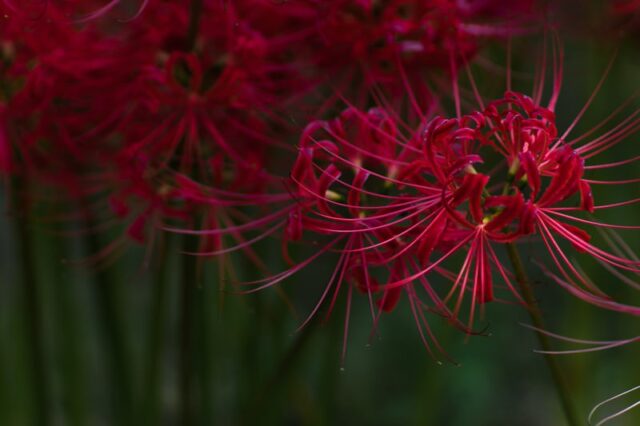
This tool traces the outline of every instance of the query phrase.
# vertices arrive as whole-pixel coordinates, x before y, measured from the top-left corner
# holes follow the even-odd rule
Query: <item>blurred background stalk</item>
[[[534,327],[536,327],[536,334],[542,350],[548,352],[552,350],[549,337],[539,330],[546,330],[541,311],[539,307],[517,247],[514,243],[507,243],[506,245],[508,254],[512,265],[514,269],[515,276],[520,288],[522,297],[526,303],[528,312]],[[550,373],[557,393],[560,400],[567,424],[570,426],[580,426],[583,422],[579,421],[575,409],[573,401],[573,397],[568,385],[567,380],[560,366],[557,356],[547,353],[543,354]]]
[[[116,424],[128,426],[134,424],[133,416],[135,409],[133,394],[132,354],[127,338],[127,330],[130,326],[125,320],[123,311],[122,282],[116,263],[112,265],[97,265],[92,269],[95,286],[94,294],[103,353],[106,364],[106,373],[111,404],[113,420]],[[94,256],[103,249],[100,236],[93,231],[97,228],[94,220],[87,212],[85,241],[89,256]]]
[[[13,184],[14,206],[14,228],[17,234],[21,282],[17,287],[20,292],[20,299],[22,319],[26,328],[31,386],[31,391],[33,398],[32,416],[35,425],[46,425],[50,423],[51,419],[49,396],[50,391],[45,362],[46,354],[42,327],[43,323],[40,295],[41,290],[36,273],[36,264],[34,260],[34,254],[32,229],[29,222],[30,213],[29,198],[29,186],[25,179],[15,178]]]
[[[194,308],[197,285],[197,257],[192,254],[182,254],[182,270],[180,286],[179,325],[179,351],[178,358],[179,394],[178,399],[180,424],[184,426],[190,426],[194,424],[195,409],[192,386],[194,355],[194,342],[195,316]],[[183,235],[183,253],[195,253],[198,249],[198,237],[191,235]]]
[[[81,322],[79,312],[79,303],[76,290],[65,261],[69,251],[70,240],[64,235],[53,235],[46,239],[48,250],[43,256],[47,264],[45,268],[51,275],[50,285],[51,289],[47,294],[52,296],[52,308],[55,327],[55,338],[54,347],[57,363],[60,367],[62,411],[65,423],[71,426],[83,426],[90,423],[88,413],[90,394],[86,391],[88,387],[86,353],[81,333]]]
[[[141,394],[143,396],[142,425],[159,425],[163,416],[164,400],[163,396],[166,347],[166,330],[170,324],[170,316],[168,294],[172,263],[169,254],[174,248],[171,243],[172,239],[170,235],[165,235],[160,244],[158,256],[151,261],[150,303],[149,313],[150,317],[147,333],[143,367],[143,376]]]

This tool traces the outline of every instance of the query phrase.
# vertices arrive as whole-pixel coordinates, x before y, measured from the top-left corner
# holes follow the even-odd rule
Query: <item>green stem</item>
[[[321,321],[321,314],[316,314],[314,318],[299,332],[296,334],[295,339],[292,344],[281,359],[274,373],[256,395],[251,404],[250,409],[245,412],[245,417],[243,423],[249,425],[255,424],[259,421],[264,409],[265,403],[273,401],[288,381],[291,375],[306,347],[311,340],[315,330]]]
[[[315,329],[320,322],[320,319],[314,319],[309,323],[298,333],[292,345],[281,360],[275,373],[267,383],[261,396],[268,397],[278,390],[282,384],[286,382],[297,363],[297,361],[303,353],[308,342],[310,341]]]
[[[194,405],[191,392],[192,388],[193,334],[194,325],[193,316],[194,301],[197,275],[197,261],[196,256],[189,254],[184,254],[182,264],[182,275],[179,325],[180,329],[179,376],[179,401],[181,426],[190,426],[193,422]],[[183,241],[185,253],[194,253],[197,249],[197,238],[186,234]]]
[[[164,352],[164,332],[168,322],[167,300],[169,263],[167,254],[169,249],[169,235],[161,248],[155,267],[150,289],[152,296],[151,317],[146,352],[146,363],[144,373],[144,405],[143,424],[150,425],[156,425],[160,423],[161,397],[162,382],[164,369],[162,364]]]
[[[325,352],[318,389],[319,406],[323,408],[321,411],[322,419],[322,424],[333,424],[337,423],[336,409],[339,398],[338,391],[342,359],[340,353],[335,349],[341,347],[344,330],[342,321],[337,321],[337,318],[333,318],[327,331],[325,339]]]
[[[33,413],[35,425],[45,425],[50,423],[47,378],[44,357],[45,353],[43,341],[42,320],[39,297],[39,287],[35,273],[36,269],[32,258],[33,254],[32,237],[27,220],[22,216],[27,210],[23,201],[19,199],[16,223],[19,243],[19,258],[22,276],[21,295],[22,311],[27,329],[27,337],[28,341],[31,373],[34,401]],[[26,191],[26,186],[15,185],[17,191]]]
[[[48,256],[53,262],[49,269],[53,272],[53,291],[48,294],[53,294],[54,312],[56,328],[55,336],[57,357],[62,373],[62,403],[67,423],[72,426],[82,426],[88,423],[86,380],[86,365],[83,355],[83,347],[80,336],[77,299],[73,286],[74,282],[68,279],[68,270],[62,262],[68,249],[63,237],[55,236],[50,239],[50,252]]]
[[[217,364],[216,353],[214,344],[215,332],[212,321],[215,317],[216,305],[216,301],[215,294],[217,290],[214,285],[203,285],[198,287],[197,292],[197,305],[195,308],[195,319],[198,332],[197,337],[197,373],[199,394],[198,395],[200,424],[207,425],[215,424],[215,395],[214,372]],[[204,281],[204,277],[199,277],[200,282]]]
[[[114,414],[119,425],[127,425],[132,423],[133,405],[133,398],[131,382],[132,378],[129,362],[128,349],[125,339],[125,331],[121,310],[120,284],[112,266],[94,270],[95,288],[95,295],[101,333],[104,339],[103,346],[107,364],[107,376],[111,383],[111,393]],[[91,220],[87,220],[87,227],[89,231],[87,237],[87,243],[90,254],[98,253],[101,249],[99,237],[92,230]]]
[[[533,325],[537,328],[536,333],[542,350],[546,352],[551,351],[551,347],[548,336],[537,330],[544,330],[544,324],[541,311],[535,297],[517,248],[515,244],[509,243],[507,246],[507,251],[510,259],[524,300],[527,306]],[[544,356],[561,403],[568,426],[578,426],[582,423],[579,422],[574,409],[569,388],[559,365],[557,358],[545,352]]]

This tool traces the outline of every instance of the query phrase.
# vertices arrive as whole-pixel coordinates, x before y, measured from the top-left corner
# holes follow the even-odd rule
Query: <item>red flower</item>
[[[440,91],[433,92],[433,88],[442,85],[441,70],[453,77],[461,67],[473,57],[483,43],[491,37],[502,37],[531,30],[525,19],[533,17],[533,1],[509,2],[491,0],[469,4],[461,1],[443,0],[418,1],[412,0],[365,1],[333,0],[317,3],[315,17],[310,17],[308,26],[315,29],[315,34],[310,34],[298,50],[307,55],[314,68],[320,70],[320,87],[330,86],[339,96],[346,97],[358,107],[365,107],[369,98],[378,99],[386,97],[395,109],[405,98],[406,92],[411,88],[414,102],[424,111]],[[324,108],[330,103],[332,98],[325,101]]]
[[[565,139],[591,101],[585,107],[564,134],[559,135],[556,127],[554,110],[560,86],[557,80],[548,106],[541,106],[541,90],[534,99],[512,92],[473,115],[451,120],[434,119],[425,132],[424,141],[426,164],[422,167],[423,173],[430,173],[442,187],[442,198],[449,220],[462,232],[458,239],[465,244],[468,251],[447,298],[459,291],[454,313],[458,310],[467,291],[467,285],[471,285],[470,321],[477,303],[493,300],[493,271],[497,272],[516,296],[506,267],[501,264],[492,245],[508,242],[515,242],[533,234],[542,239],[560,276],[544,268],[548,275],[572,294],[590,303],[609,309],[639,315],[640,308],[623,305],[612,300],[593,284],[568,257],[557,238],[563,239],[579,251],[587,254],[618,275],[622,272],[640,273],[640,261],[598,248],[589,241],[592,229],[640,229],[634,225],[613,225],[570,215],[566,212],[581,211],[592,213],[597,210],[637,203],[638,199],[609,205],[595,205],[591,185],[633,183],[639,179],[610,182],[587,179],[584,175],[587,170],[616,167],[632,162],[635,158],[605,165],[585,166],[586,161],[620,142],[637,129],[635,114],[601,136],[589,139],[593,131],[573,140]],[[418,273],[389,284],[388,288],[405,285],[430,271],[434,265],[444,261],[453,252],[445,252]],[[496,169],[490,158],[503,160]],[[478,172],[474,164],[481,164],[487,173]]]
[[[470,114],[453,119],[432,118],[414,110],[417,122],[404,123],[397,112],[376,108],[366,112],[350,107],[334,120],[312,122],[302,134],[298,158],[291,171],[292,191],[298,203],[290,215],[284,241],[327,239],[312,256],[296,264],[289,270],[259,282],[261,289],[284,280],[326,252],[338,252],[336,268],[312,315],[333,292],[329,312],[346,281],[350,308],[352,288],[368,293],[375,326],[381,312],[392,310],[402,295],[406,294],[422,333],[426,306],[458,325],[464,306],[469,310],[464,331],[471,332],[476,313],[484,303],[500,299],[494,283],[502,281],[517,300],[522,300],[513,284],[513,273],[501,260],[500,246],[540,238],[548,250],[552,267],[543,267],[548,276],[573,295],[599,307],[640,316],[640,308],[617,303],[598,288],[573,264],[560,239],[596,260],[624,281],[635,285],[624,273],[640,274],[640,262],[614,249],[612,253],[589,242],[594,229],[640,229],[639,225],[614,225],[574,216],[570,212],[596,213],[600,209],[636,204],[638,199],[603,205],[596,204],[591,188],[595,185],[639,182],[639,178],[607,183],[585,176],[591,170],[621,166],[636,161],[638,157],[604,165],[588,165],[588,160],[624,140],[638,128],[637,112],[597,137],[598,127],[571,141],[567,137],[590,104],[591,98],[564,133],[558,131],[554,109],[560,92],[562,71],[560,58],[556,57],[553,90],[548,104],[542,105],[543,82],[538,80],[533,98],[511,91],[495,101]],[[449,283],[444,292],[433,277],[435,272]]]
[[[443,206],[440,187],[423,180],[417,173],[400,174],[411,164],[421,162],[420,133],[408,135],[396,125],[393,118],[378,108],[364,112],[350,107],[334,120],[312,122],[304,131],[300,141],[299,154],[291,172],[291,192],[297,203],[290,212],[283,239],[285,257],[292,265],[290,269],[276,275],[251,283],[255,291],[275,285],[309,265],[324,254],[337,253],[338,259],[333,273],[315,307],[300,327],[304,327],[325,303],[330,314],[340,293],[346,292],[348,301],[345,316],[345,340],[347,335],[353,289],[368,296],[374,331],[382,313],[392,311],[403,296],[409,300],[421,338],[431,353],[433,347],[443,353],[424,315],[425,307],[449,319],[452,323],[468,332],[466,327],[460,324],[426,277],[421,277],[414,282],[399,286],[390,285],[420,269],[419,262],[414,256],[418,251],[425,257],[438,246],[449,243],[447,235],[430,247],[425,236],[443,232],[447,225],[446,212]],[[298,241],[317,241],[317,251],[304,260],[296,262],[289,254],[288,247]],[[452,274],[436,266],[435,271],[448,277]],[[419,296],[419,292],[426,294],[426,301]]]
[[[218,2],[207,2],[193,52],[188,50],[189,4],[174,1],[157,3],[125,26],[93,20],[81,26],[68,20],[58,3],[46,6],[47,19],[30,21],[12,10],[10,25],[0,28],[4,56],[0,70],[10,85],[10,97],[0,111],[0,167],[23,170],[50,192],[52,188],[92,206],[100,220],[123,227],[127,236],[138,242],[152,242],[159,227],[215,227],[215,232],[203,236],[201,251],[210,254],[250,248],[242,233],[264,225],[261,217],[255,225],[250,217],[290,198],[280,188],[280,179],[267,172],[267,150],[282,143],[274,138],[276,108],[291,94],[283,90],[286,84],[294,85],[296,69],[284,63],[279,46],[253,27],[233,6]],[[232,247],[223,247],[223,234],[235,241]],[[34,22],[35,31],[25,27],[25,22]],[[109,250],[124,241],[120,238]],[[105,6],[115,7],[115,1]]]

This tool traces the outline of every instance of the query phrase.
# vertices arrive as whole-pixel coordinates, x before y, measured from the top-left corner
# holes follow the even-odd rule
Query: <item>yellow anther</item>
[[[354,173],[358,173],[362,168],[362,158],[358,156],[353,160],[354,168],[353,166],[354,172]]]
[[[333,201],[338,201],[343,199],[342,195],[334,191],[330,190],[326,190],[325,193],[325,198],[326,198]]]
[[[398,170],[397,166],[393,165],[389,167],[388,171],[387,176],[390,180],[385,180],[384,185],[385,188],[389,188],[393,185],[392,181],[396,180],[397,174],[398,174]]]
[[[509,168],[508,173],[510,176],[514,176],[517,172],[520,166],[520,162],[518,158],[516,158]]]

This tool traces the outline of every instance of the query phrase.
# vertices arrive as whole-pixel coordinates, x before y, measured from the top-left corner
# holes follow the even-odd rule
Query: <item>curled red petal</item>
[[[527,177],[527,183],[530,188],[532,192],[531,198],[535,199],[540,189],[541,183],[540,172],[539,174],[538,166],[531,152],[527,151],[520,154],[519,159],[523,170]]]
[[[595,209],[593,196],[591,188],[589,184],[582,179],[579,184],[580,194],[581,200],[580,207],[584,210],[593,213]]]

